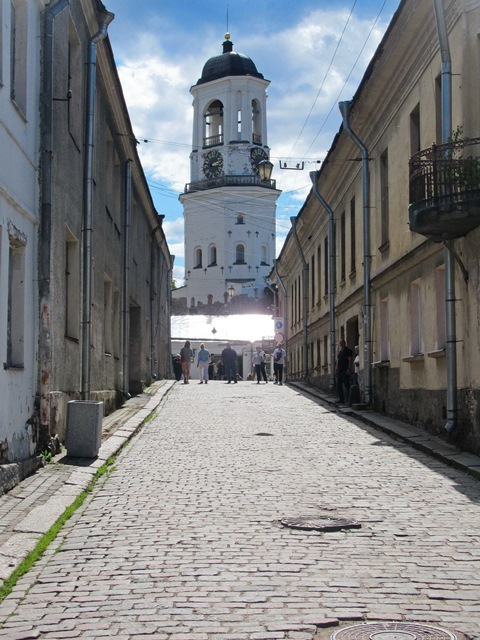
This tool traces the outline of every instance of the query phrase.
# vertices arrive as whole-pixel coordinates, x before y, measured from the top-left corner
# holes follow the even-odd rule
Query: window
[[[436,281],[436,327],[437,331],[436,348],[438,350],[442,350],[446,348],[446,306],[445,283],[445,269],[443,265],[437,268],[435,273]]]
[[[245,246],[242,244],[237,244],[235,248],[236,264],[245,264]]]
[[[321,301],[321,246],[319,245],[317,249],[317,287],[318,291],[317,293],[317,297],[319,304]]]
[[[388,298],[380,300],[380,361],[385,362],[390,361],[389,342],[389,329],[388,306]]]
[[[316,367],[319,369],[321,366],[321,340],[319,339],[317,339],[316,344]]]
[[[201,248],[197,248],[196,247],[195,252],[194,268],[201,268],[202,266],[202,250]]]
[[[410,115],[410,156],[416,153],[421,150],[420,131],[420,107],[418,103],[415,108]]]
[[[82,50],[79,39],[72,21],[70,21],[69,31],[68,52],[68,86],[67,90],[68,102],[68,125],[69,131],[78,148],[81,149],[82,139],[82,107],[83,71],[84,65],[83,63]]]
[[[255,144],[262,144],[261,127],[261,119],[260,106],[256,100],[252,100],[251,106],[252,110],[252,142]]]
[[[236,224],[241,225],[245,224],[244,223],[244,215],[240,213],[241,214],[237,214],[236,219]]]
[[[75,340],[79,339],[80,296],[80,266],[79,243],[77,239],[66,229],[66,248],[65,271],[65,336]]]
[[[329,275],[328,266],[329,268],[328,259],[329,254],[328,245],[328,235],[324,240],[324,295],[327,296],[329,291]]]
[[[346,231],[345,212],[342,212],[340,219],[340,278],[340,282],[345,282],[346,276],[346,257],[345,253],[346,241],[345,235]]]
[[[205,113],[204,147],[208,147],[223,144],[223,105],[220,100],[215,100],[210,104]]]
[[[411,284],[410,293],[411,319],[411,355],[423,354],[422,335],[422,317],[421,294],[421,290],[420,281],[416,281]]]
[[[104,314],[103,318],[104,322],[104,353],[111,355],[113,351],[112,346],[113,342],[112,338],[113,318],[112,280],[106,275],[104,277]]]
[[[262,245],[261,248],[261,264],[266,267],[269,263],[268,254],[268,246],[266,245]]]
[[[315,305],[315,273],[315,256],[316,255],[312,254],[311,261],[311,306],[314,307]]]
[[[385,248],[389,240],[389,167],[388,148],[382,154],[380,158],[380,187],[381,209],[381,248]]]
[[[11,4],[10,43],[10,95],[11,99],[25,116],[27,100],[26,98],[27,86],[27,36],[28,22],[27,9],[25,0],[14,0]]]
[[[212,245],[209,249],[209,262],[208,266],[210,267],[218,265],[217,264],[217,251],[216,246]]]
[[[439,75],[435,80],[435,121],[436,143],[438,145],[443,143],[442,126],[442,89],[441,76]]]
[[[356,217],[355,196],[350,203],[350,266],[351,274],[354,274],[356,271]]]
[[[10,237],[9,248],[9,269],[8,292],[7,329],[7,363],[9,367],[16,367],[20,368],[24,366],[24,320],[25,298],[25,244],[13,237]]]

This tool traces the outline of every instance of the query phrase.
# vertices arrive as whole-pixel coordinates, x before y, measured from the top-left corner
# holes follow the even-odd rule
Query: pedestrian
[[[286,351],[282,347],[278,343],[273,353],[274,361],[274,384],[283,385],[283,373],[286,356]]]
[[[353,383],[354,385],[359,386],[359,378],[360,364],[359,347],[358,345],[354,347],[354,360]]]
[[[210,353],[207,349],[205,349],[204,343],[200,343],[200,348],[197,355],[197,366],[199,369],[200,384],[203,384],[203,382],[208,383],[208,372]]]
[[[257,384],[261,384],[260,383],[262,377],[266,384],[268,382],[265,367],[265,355],[260,346],[257,346],[255,352],[252,357],[252,363],[255,369],[257,380]]]
[[[181,359],[183,375],[184,379],[184,384],[188,384],[190,379],[190,373],[191,361],[193,356],[193,352],[190,346],[190,341],[186,339],[184,346],[180,351],[180,355]]]
[[[229,385],[233,381],[237,384],[236,368],[237,352],[231,347],[231,343],[227,343],[225,348],[223,350],[221,355],[224,367],[224,373]]]
[[[210,354],[210,361],[208,367],[208,379],[210,380],[214,380],[215,376],[215,368],[214,353]]]
[[[175,379],[177,382],[180,381],[182,374],[182,367],[181,358],[180,354],[177,354],[173,356],[172,361],[173,370]]]
[[[336,369],[338,398],[337,403],[345,404],[345,398],[348,399],[350,384],[350,378],[353,372],[353,352],[346,344],[345,339],[339,339],[339,350],[337,358],[337,365]]]

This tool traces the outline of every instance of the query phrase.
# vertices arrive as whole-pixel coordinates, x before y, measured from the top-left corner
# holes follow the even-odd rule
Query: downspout
[[[91,336],[92,300],[92,263],[93,201],[93,166],[95,111],[96,52],[97,44],[107,36],[108,26],[114,18],[114,14],[110,12],[104,12],[99,16],[100,30],[89,40],[87,67],[86,118],[84,181],[83,256],[82,337],[82,383],[81,392],[83,400],[90,400],[90,358]]]
[[[303,365],[302,367],[303,371],[302,378],[307,380],[308,374],[308,320],[307,316],[308,308],[308,267],[298,236],[296,228],[297,220],[296,216],[289,219],[291,220],[293,233],[303,265],[302,272],[302,294],[303,302],[302,306],[303,320]]]
[[[162,228],[162,223],[165,216],[163,215],[157,215],[157,217],[160,221],[151,233],[151,263],[150,286],[150,354],[151,364],[150,368],[151,376],[154,381],[158,376],[158,363],[156,353],[156,326],[154,320],[156,315],[154,306],[155,296],[155,285],[156,265],[154,240],[157,231]],[[160,295],[161,297],[161,274],[158,279],[160,284],[159,289]]]
[[[312,182],[314,194],[326,211],[328,215],[329,227],[328,244],[329,256],[328,260],[329,266],[329,313],[330,335],[330,390],[335,389],[336,375],[336,342],[335,319],[335,308],[334,275],[335,265],[334,230],[334,215],[333,211],[324,199],[319,193],[317,187],[318,171],[313,171],[309,174]]]
[[[284,337],[284,341],[285,349],[288,349],[288,339],[287,316],[287,300],[288,298],[287,289],[278,271],[277,262],[278,262],[275,258],[274,263],[274,271],[277,279],[282,289],[284,302],[283,308],[283,312],[282,317],[283,315]]]
[[[50,287],[51,257],[52,201],[52,168],[53,146],[53,61],[54,39],[54,22],[56,17],[63,9],[69,5],[69,0],[61,0],[53,6],[48,7],[45,11],[44,20],[43,72],[43,84],[41,98],[42,129],[41,138],[41,211],[39,231],[39,342],[38,348],[39,352],[39,399],[40,445],[50,437],[50,403],[52,366],[51,361],[51,310]]]
[[[122,326],[123,346],[122,351],[123,363],[123,378],[122,382],[123,388],[123,395],[128,400],[131,396],[129,390],[129,362],[130,342],[129,287],[130,256],[129,252],[132,198],[132,160],[128,159],[125,163],[125,181],[124,204],[123,241],[123,275],[122,298]]]
[[[371,327],[371,297],[370,274],[371,257],[370,252],[369,186],[368,165],[368,155],[367,148],[350,127],[349,120],[349,114],[351,105],[350,101],[339,102],[339,108],[342,115],[344,128],[346,132],[361,151],[362,155],[363,195],[363,234],[364,256],[364,338],[365,360],[365,401],[368,406],[373,402],[372,386],[372,350]]]
[[[271,286],[267,280],[267,277],[265,277],[264,280],[265,283],[267,288],[272,292],[273,296],[273,316],[274,318],[277,314],[277,292],[275,288]]]
[[[453,252],[453,240],[445,242],[444,258],[445,262],[446,329],[447,386],[447,421],[444,428],[450,434],[456,429],[458,422],[457,387],[456,323],[455,300],[455,264]],[[437,29],[442,63],[441,69],[442,129],[442,144],[450,143],[452,128],[452,98],[451,75],[451,58],[444,9],[443,0],[434,0],[434,5]]]
[[[166,363],[166,371],[168,371],[169,378],[173,376],[171,339],[171,323],[170,319],[172,315],[172,283],[175,255],[170,255],[170,264],[167,273],[166,285],[167,289],[166,293],[166,297],[168,305],[166,311],[168,320],[167,323],[167,343],[169,351],[168,356],[168,360]]]

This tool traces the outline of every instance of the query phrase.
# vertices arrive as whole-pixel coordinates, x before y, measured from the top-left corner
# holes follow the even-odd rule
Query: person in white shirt
[[[268,382],[265,367],[265,355],[260,346],[256,346],[256,351],[253,355],[252,359],[252,363],[255,368],[256,375],[257,379],[257,384],[261,384],[260,383],[262,377],[266,384]]]

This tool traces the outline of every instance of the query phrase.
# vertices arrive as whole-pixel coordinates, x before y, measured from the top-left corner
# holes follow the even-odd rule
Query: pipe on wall
[[[458,424],[457,384],[456,321],[455,298],[455,265],[453,247],[453,240],[445,242],[444,258],[445,264],[446,331],[447,384],[447,421],[444,427],[449,434],[455,430]],[[442,63],[441,74],[441,96],[442,102],[441,106],[442,118],[442,144],[450,143],[452,131],[452,104],[451,59],[443,0],[433,0]]]
[[[55,4],[46,8],[44,19],[44,32],[41,107],[42,124],[41,137],[41,211],[39,235],[39,337],[39,381],[38,385],[39,397],[40,437],[41,441],[49,437],[50,433],[51,354],[51,310],[50,287],[51,257],[52,203],[52,170],[53,148],[53,99],[54,29],[55,19],[63,9],[69,5],[69,0],[61,0]]]
[[[328,245],[329,253],[329,317],[330,339],[330,390],[336,389],[336,342],[335,319],[335,284],[334,280],[335,264],[334,229],[334,215],[333,211],[318,191],[317,182],[319,175],[319,171],[313,171],[309,173],[313,188],[313,193],[327,212],[329,225]]]
[[[129,390],[129,365],[130,343],[129,286],[130,257],[129,250],[132,200],[132,160],[128,159],[125,163],[124,213],[123,230],[123,275],[122,298],[122,338],[123,342],[122,349],[123,368],[122,381],[122,389],[124,397],[128,399],[131,397]]]
[[[92,310],[92,244],[93,222],[93,170],[95,123],[95,93],[96,71],[96,58],[97,44],[107,36],[108,27],[114,18],[114,13],[104,11],[99,17],[99,30],[89,41],[88,50],[87,71],[86,113],[84,184],[83,255],[82,326],[82,379],[81,394],[83,400],[90,400],[91,369],[90,362]]]
[[[373,400],[372,377],[372,354],[371,309],[371,297],[370,268],[371,264],[370,243],[370,221],[369,210],[370,206],[369,197],[368,152],[366,146],[351,129],[349,121],[351,102],[349,101],[339,102],[339,108],[342,115],[344,129],[362,153],[363,199],[363,236],[364,258],[364,343],[365,357],[364,366],[365,388],[365,401],[367,405],[371,404]]]
[[[303,302],[302,306],[303,320],[303,349],[302,378],[305,379],[308,377],[308,319],[307,315],[308,311],[308,267],[298,236],[296,228],[297,221],[297,217],[291,217],[291,220],[293,233],[302,262],[302,296]]]

